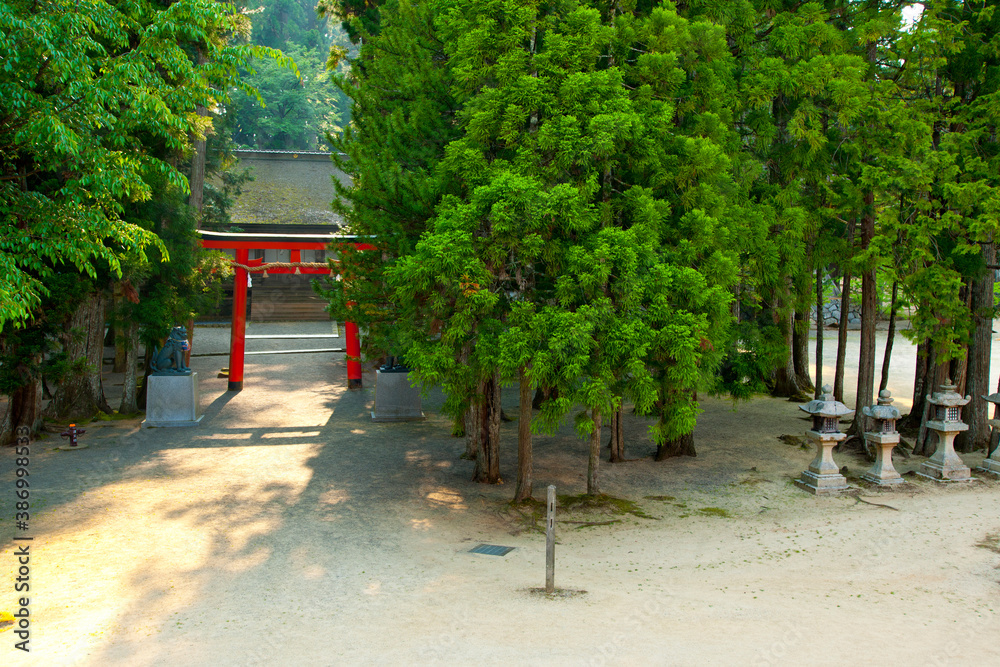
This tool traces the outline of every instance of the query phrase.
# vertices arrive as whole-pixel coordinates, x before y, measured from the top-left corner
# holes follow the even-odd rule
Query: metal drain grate
[[[485,544],[481,544],[470,550],[470,553],[473,553],[496,556],[504,556],[515,549],[512,547]]]

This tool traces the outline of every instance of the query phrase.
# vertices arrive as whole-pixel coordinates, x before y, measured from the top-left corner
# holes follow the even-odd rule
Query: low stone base
[[[200,410],[197,372],[189,375],[150,375],[148,379],[146,419],[141,424],[142,428],[157,427],[177,427],[194,426],[200,423],[203,417]]]
[[[1000,477],[1000,462],[992,458],[988,458],[983,461],[981,466],[977,470]]]
[[[895,477],[882,475],[880,476],[869,472],[865,472],[859,477],[866,481],[881,486],[893,486],[905,484],[905,480],[897,473]]]
[[[421,398],[419,390],[409,385],[408,373],[383,372],[379,369],[376,374],[375,400],[374,409],[371,413],[373,422],[386,422],[419,421],[426,419],[421,409]]]
[[[849,489],[846,478],[842,475],[838,473],[834,474],[817,474],[809,470],[804,471],[799,479],[795,480],[795,485],[801,489],[815,495],[838,495]]]
[[[175,427],[184,427],[197,426],[202,420],[204,416],[199,416],[196,420],[173,421],[156,421],[144,420],[140,425],[141,428],[152,428]]]
[[[370,413],[373,422],[395,422],[418,421],[422,421],[426,419],[425,415],[421,411],[419,415],[397,416],[378,416],[374,410]]]
[[[971,476],[971,471],[967,466],[954,464],[942,465],[930,460],[928,460],[921,465],[920,469],[916,472],[919,476],[939,482],[968,482],[974,480]]]

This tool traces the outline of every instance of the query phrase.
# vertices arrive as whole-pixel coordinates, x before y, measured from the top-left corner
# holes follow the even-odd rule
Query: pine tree
[[[628,396],[642,414],[658,405],[661,419],[653,437],[663,446],[692,432],[697,410],[693,392],[713,369],[725,344],[735,258],[728,254],[726,193],[732,189],[727,156],[717,141],[727,139],[724,116],[725,78],[729,71],[723,31],[704,22],[689,23],[669,9],[655,9],[647,16],[624,13],[607,17],[597,9],[570,2],[527,7],[513,3],[467,1],[440,21],[459,91],[465,96],[462,135],[448,146],[442,168],[460,188],[460,194],[445,197],[413,254],[401,260],[389,276],[406,315],[402,329],[412,335],[406,346],[421,379],[444,384],[450,396],[474,391],[501,370],[508,381],[525,368],[532,384],[558,388],[558,397],[543,403],[536,428],[554,427],[576,403],[585,407],[576,422],[582,435],[589,435],[588,493],[598,492],[597,457],[600,423]],[[693,54],[684,63],[677,54]]]

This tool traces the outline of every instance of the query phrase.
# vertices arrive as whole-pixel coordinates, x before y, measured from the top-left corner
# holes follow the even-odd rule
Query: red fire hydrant
[[[77,437],[85,433],[85,430],[76,428],[75,424],[70,424],[68,430],[61,433],[61,436],[69,439],[69,448],[78,448]]]

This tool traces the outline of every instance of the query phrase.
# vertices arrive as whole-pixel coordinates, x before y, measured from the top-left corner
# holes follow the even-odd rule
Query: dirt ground
[[[15,650],[13,632],[0,633],[0,665],[137,665],[578,664],[600,665],[857,664],[1000,665],[1000,482],[988,478],[957,486],[910,480],[905,488],[883,492],[855,479],[869,464],[849,455],[836,456],[858,491],[840,498],[815,498],[792,486],[814,452],[778,439],[783,434],[802,436],[807,426],[796,403],[763,397],[735,406],[728,400],[706,398],[696,433],[697,457],[654,463],[644,417],[626,417],[627,464],[601,464],[602,491],[636,505],[559,513],[556,585],[568,592],[551,600],[530,590],[545,583],[544,539],[528,510],[510,510],[516,455],[516,422],[503,424],[502,469],[507,485],[471,484],[472,463],[459,458],[465,444],[449,435],[450,422],[436,412],[443,399],[433,391],[424,401],[426,422],[372,424],[373,375],[362,392],[347,392],[343,357],[335,354],[249,355],[244,392],[231,394],[217,374],[226,356],[196,356],[205,421],[190,429],[140,429],[137,419],[86,424],[88,450],[61,453],[57,434],[33,444],[31,462],[31,654]],[[586,444],[568,428],[535,438],[535,498],[551,483],[566,497],[585,492]],[[0,451],[0,610],[14,611],[13,450]],[[914,348],[899,337],[891,386],[904,413],[909,408]],[[195,354],[225,352],[226,329],[198,329]],[[480,543],[515,547],[504,557],[469,554]],[[254,341],[255,349],[306,348],[300,341]],[[253,333],[313,330],[299,325],[253,325]],[[516,415],[517,388],[503,391],[508,414]],[[915,470],[923,459],[895,460],[900,473]],[[831,379],[834,344],[827,338],[827,379]],[[856,368],[856,333],[847,363]],[[973,467],[983,459],[980,453],[962,456]],[[1000,367],[1000,353],[994,358],[994,387]]]

